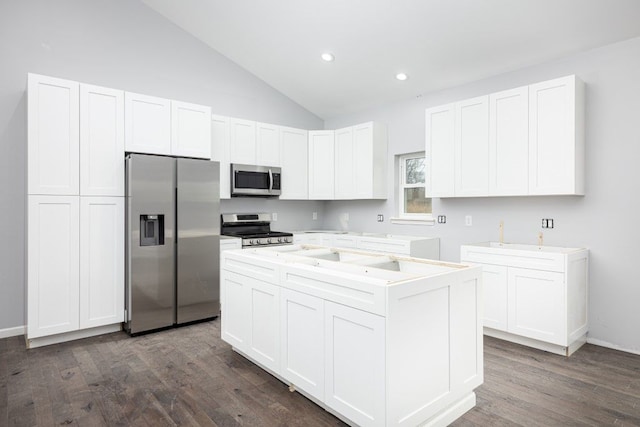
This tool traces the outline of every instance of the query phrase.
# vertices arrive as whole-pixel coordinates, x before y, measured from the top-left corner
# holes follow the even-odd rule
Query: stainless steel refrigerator
[[[132,335],[219,316],[220,306],[219,261],[220,204],[219,199],[219,163],[203,160],[136,154],[129,154],[126,159],[126,315],[125,329]]]

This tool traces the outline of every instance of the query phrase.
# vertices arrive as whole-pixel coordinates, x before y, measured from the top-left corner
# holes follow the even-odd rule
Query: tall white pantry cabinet
[[[118,330],[124,316],[124,92],[40,75],[28,74],[27,245],[27,346],[35,347],[63,340],[59,334],[65,334],[66,339]]]

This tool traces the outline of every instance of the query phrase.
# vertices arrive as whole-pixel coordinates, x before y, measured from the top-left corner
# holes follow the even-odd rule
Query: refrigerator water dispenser
[[[156,215],[146,215],[140,215],[140,246],[155,246],[164,245],[164,214]]]

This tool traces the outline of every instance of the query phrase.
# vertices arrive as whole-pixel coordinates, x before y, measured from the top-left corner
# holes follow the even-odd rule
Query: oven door
[[[280,183],[281,170],[277,167],[272,167],[235,164],[231,164],[231,197],[246,196],[271,197],[276,197],[281,194]]]

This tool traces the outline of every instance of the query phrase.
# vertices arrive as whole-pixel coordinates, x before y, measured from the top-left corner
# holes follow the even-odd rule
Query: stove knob
[[[278,239],[278,243],[282,243],[283,240],[282,237],[279,237]]]
[[[251,245],[253,245],[257,243],[257,241],[252,239],[249,241],[250,246]]]
[[[267,238],[266,241],[267,245],[268,244],[272,243],[272,239],[271,238]]]

